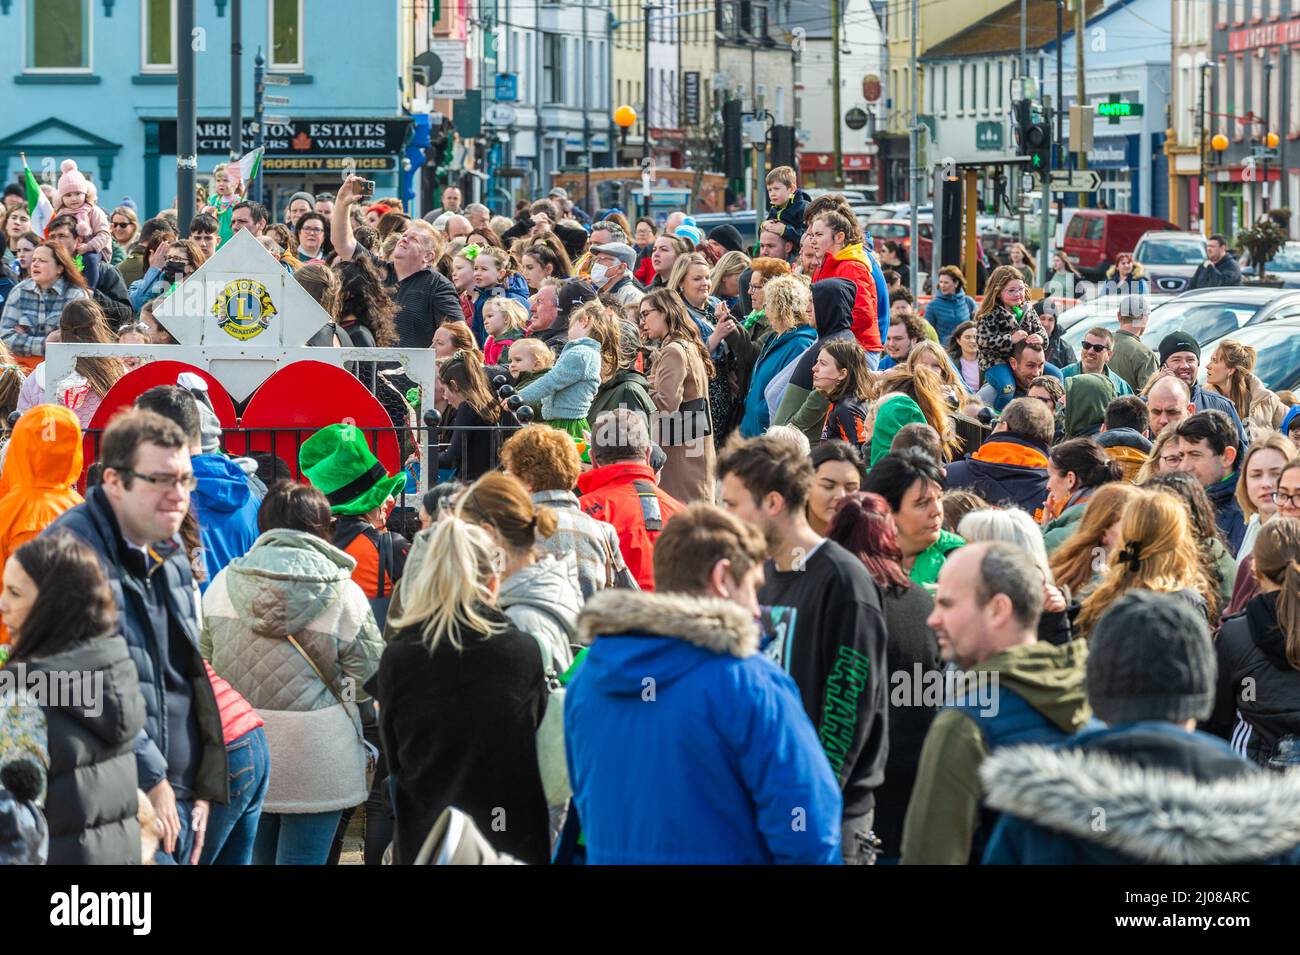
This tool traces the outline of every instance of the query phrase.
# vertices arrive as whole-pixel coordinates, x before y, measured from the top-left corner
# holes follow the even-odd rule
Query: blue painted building
[[[1085,94],[1089,106],[1114,100],[1142,106],[1142,115],[1121,118],[1115,123],[1102,116],[1095,117],[1093,149],[1088,153],[1088,166],[1098,171],[1103,181],[1098,196],[1112,209],[1169,218],[1168,159],[1164,151],[1171,87],[1171,6],[1168,0],[1107,0],[1094,8],[1090,3],[1084,34]],[[1072,15],[1067,15],[1062,54],[1064,129],[1068,144],[1070,107],[1076,104],[1075,49]],[[1044,91],[1056,99],[1056,47],[1054,39],[1040,48],[1034,72],[1041,78]],[[1075,194],[1065,194],[1066,206],[1075,205]]]
[[[34,172],[56,171],[61,159],[73,158],[98,188],[100,206],[108,210],[130,195],[144,218],[172,204],[176,194],[176,0],[0,0],[0,59],[8,73],[0,75],[0,166],[8,182],[22,166],[17,155],[24,150]],[[290,120],[266,125],[267,152],[263,167],[266,203],[279,218],[293,191],[335,191],[347,166],[377,182],[376,195],[410,195],[423,155],[417,146],[428,141],[428,116],[410,116],[403,108],[403,77],[409,77],[412,42],[402,0],[245,0],[242,7],[244,151],[253,148],[253,60],[260,47],[269,71],[288,80],[286,85],[266,86],[269,94],[288,98],[289,105],[268,105],[266,113]],[[208,181],[214,165],[229,158],[231,38],[229,0],[197,0],[195,34],[199,180]]]

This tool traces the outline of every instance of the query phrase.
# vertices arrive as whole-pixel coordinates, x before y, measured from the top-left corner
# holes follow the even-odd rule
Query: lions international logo
[[[240,279],[228,283],[218,296],[211,311],[218,320],[218,327],[237,340],[247,341],[264,331],[277,311],[264,284],[250,279]]]

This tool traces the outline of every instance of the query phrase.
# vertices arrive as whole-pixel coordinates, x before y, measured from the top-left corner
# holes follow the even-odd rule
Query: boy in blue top
[[[565,707],[565,744],[575,809],[581,818],[589,864],[839,864],[842,803],[838,785],[792,678],[758,651],[758,594],[768,547],[758,530],[712,505],[697,502],[667,522],[654,547],[655,592],[607,591],[590,598],[578,622],[579,640],[591,646],[568,689]]]
[[[805,229],[805,214],[810,197],[806,192],[797,188],[797,180],[795,170],[788,166],[779,166],[770,171],[765,178],[769,202],[767,221],[762,224],[762,230],[775,232],[791,243],[793,248],[798,248]]]

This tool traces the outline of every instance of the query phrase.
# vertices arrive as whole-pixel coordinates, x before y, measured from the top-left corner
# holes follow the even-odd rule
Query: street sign
[[[484,119],[488,124],[496,126],[511,126],[517,121],[517,112],[515,108],[507,103],[494,102],[488,106],[485,112]]]
[[[1252,144],[1252,155],[1255,159],[1260,160],[1277,161],[1280,156],[1278,148],[1270,148],[1266,146],[1257,144]]]
[[[495,100],[499,102],[515,102],[518,98],[518,73],[497,73],[495,81]]]
[[[290,105],[290,100],[288,97],[268,94],[263,95],[263,104],[269,106],[286,106]]]
[[[1001,150],[1004,146],[1004,128],[1001,121],[976,122],[976,150]]]
[[[853,107],[845,113],[844,120],[845,124],[852,130],[859,130],[865,127],[868,121],[868,115],[865,110],[859,107]]]
[[[880,77],[874,74],[869,74],[864,78],[862,87],[864,99],[870,103],[877,102],[880,98],[882,91],[882,85]]]
[[[263,75],[263,83],[267,86],[286,86],[290,85],[290,81],[287,76],[268,73]]]
[[[442,74],[430,88],[432,98],[445,98],[462,99],[466,97],[466,44],[463,40],[434,39],[429,42],[429,52],[433,53],[442,64]]]
[[[1101,184],[1101,178],[1098,172],[1094,170],[1078,170],[1072,171],[1058,170],[1051,173],[1050,191],[1059,192],[1089,193],[1097,191]]]
[[[266,126],[290,125],[292,121],[290,117],[284,115],[274,114],[263,114],[263,120]]]
[[[1144,115],[1144,105],[1140,103],[1135,103],[1115,101],[1095,103],[1097,116],[1117,118],[1137,117]]]

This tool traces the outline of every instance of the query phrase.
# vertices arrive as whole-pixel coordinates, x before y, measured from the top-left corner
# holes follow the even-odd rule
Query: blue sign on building
[[[497,73],[495,77],[495,99],[499,102],[516,102],[518,98],[518,75],[514,73]]]

